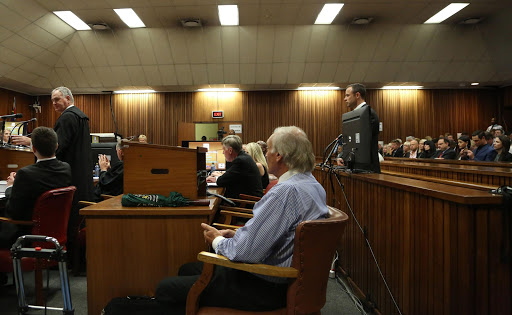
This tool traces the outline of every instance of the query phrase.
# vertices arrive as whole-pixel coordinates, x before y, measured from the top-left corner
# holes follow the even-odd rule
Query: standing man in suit
[[[366,90],[364,85],[358,83],[354,83],[347,86],[345,92],[345,96],[344,100],[350,110],[355,110],[360,108],[364,106],[369,106],[370,108],[370,121],[372,129],[371,147],[371,163],[370,170],[376,173],[380,173],[380,165],[378,153],[378,142],[379,126],[380,122],[378,117],[374,109],[370,107],[365,101]],[[337,163],[339,165],[343,165],[342,153],[338,154]]]
[[[239,198],[239,194],[246,194],[260,197],[263,196],[263,191],[260,172],[254,160],[246,153],[242,149],[242,141],[240,137],[235,135],[229,135],[222,140],[223,152],[227,162],[232,162],[231,166],[227,170],[223,175],[217,178],[213,176],[207,177],[207,182],[214,183],[221,187],[226,187],[226,191],[225,196],[229,198]]]
[[[438,159],[455,159],[456,155],[456,154],[455,150],[451,149],[449,144],[450,140],[447,138],[440,138],[438,141],[438,149],[434,155],[433,158]]]
[[[37,163],[19,169],[18,172],[12,172],[7,179],[7,188],[5,193],[7,200],[4,216],[16,220],[31,220],[34,205],[38,197],[46,191],[57,188],[70,186],[72,181],[71,169],[68,163],[62,162],[57,159],[55,153],[58,146],[57,133],[50,128],[44,127],[38,127],[32,131],[32,144],[33,152],[37,159]],[[31,226],[25,226],[21,227],[5,222],[0,222],[0,248],[9,248],[19,236],[26,234],[30,234]]]

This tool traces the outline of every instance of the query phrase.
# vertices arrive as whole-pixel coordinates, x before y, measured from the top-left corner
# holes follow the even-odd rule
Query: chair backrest
[[[275,185],[279,182],[278,181],[277,179],[275,180],[270,181],[266,188],[265,189],[265,194]]]
[[[73,197],[77,187],[73,186],[72,186],[50,190],[42,194],[36,201],[32,216],[32,220],[34,223],[31,234],[36,235],[41,235],[50,236],[56,238],[61,245],[65,245],[67,240],[67,229],[69,217],[72,205]],[[41,246],[51,245],[48,243],[44,243],[47,245],[41,244]]]
[[[329,207],[329,218],[317,220],[301,222],[296,229],[292,267],[299,269],[299,276],[290,285],[288,289],[287,302],[287,314],[308,314],[319,313],[326,300],[327,281],[336,246],[339,242],[346,226],[348,219],[348,215],[335,208]]]

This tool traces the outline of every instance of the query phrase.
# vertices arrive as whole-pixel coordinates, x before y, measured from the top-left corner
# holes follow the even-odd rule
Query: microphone
[[[13,114],[0,116],[0,118],[4,119],[13,118],[22,118],[23,116],[23,114],[19,113],[15,114]]]

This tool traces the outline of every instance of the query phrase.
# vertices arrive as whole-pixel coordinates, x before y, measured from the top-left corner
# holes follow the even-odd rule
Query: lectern
[[[124,193],[145,194],[160,194],[166,196],[172,191],[180,192],[185,197],[191,199],[197,199],[206,195],[206,185],[204,172],[206,169],[206,155],[207,149],[201,147],[194,149],[125,141],[123,142],[124,148]]]

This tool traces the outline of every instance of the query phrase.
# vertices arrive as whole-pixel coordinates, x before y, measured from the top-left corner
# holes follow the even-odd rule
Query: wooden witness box
[[[188,199],[197,199],[206,196],[206,187],[205,176],[201,172],[206,169],[206,155],[207,149],[200,147],[195,149],[131,142],[123,142],[125,147],[124,152],[124,193],[143,194],[160,194],[166,196],[173,191],[179,192]]]
[[[32,151],[28,148],[21,149],[4,147],[0,147],[0,178],[4,179],[8,177],[11,172],[16,172],[21,168],[25,166],[31,165],[35,163],[35,157]]]

